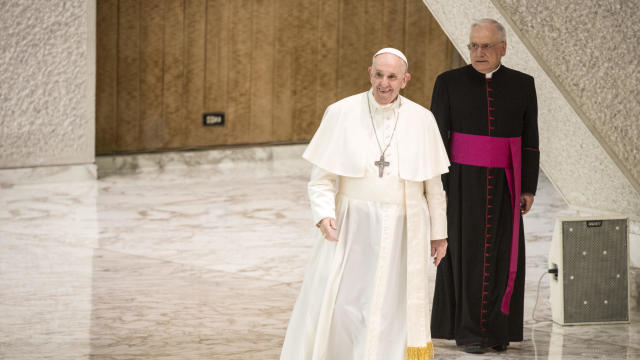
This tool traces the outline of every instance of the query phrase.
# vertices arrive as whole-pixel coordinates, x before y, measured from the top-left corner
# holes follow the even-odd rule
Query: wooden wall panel
[[[96,40],[96,142],[98,152],[111,152],[117,150],[117,110],[118,100],[117,96],[118,72],[118,0],[113,0],[97,1],[97,28],[101,31],[98,35]]]
[[[405,29],[404,25],[406,22],[406,8],[408,3],[417,1],[409,0],[400,1],[398,0],[384,0],[382,6],[382,14],[379,15],[383,17],[382,25],[379,30],[381,39],[383,39],[383,43],[379,44],[380,46],[371,50],[373,53],[383,47],[393,47],[401,49],[402,51],[406,50],[407,43],[405,43],[405,36],[404,38]],[[425,14],[424,9],[423,9],[418,12],[423,15]]]
[[[371,20],[365,22],[365,35],[364,42],[365,48],[362,56],[370,59],[366,62],[370,64],[372,55],[378,50],[385,47],[394,47],[404,52],[404,22],[405,4],[406,0],[375,0],[368,2],[365,10],[366,18]]]
[[[185,80],[184,87],[184,96],[185,116],[183,125],[186,130],[186,142],[182,145],[185,147],[195,147],[206,146],[206,140],[203,136],[202,115],[204,110],[205,96],[205,83],[207,76],[205,69],[206,30],[207,4],[207,0],[185,0],[185,15],[184,40],[185,38],[184,65]]]
[[[156,149],[164,147],[165,131],[165,122],[163,116],[163,94],[164,84],[163,80],[164,42],[164,1],[152,0],[141,0],[140,5],[140,74],[140,121],[141,143],[139,144],[142,149]]]
[[[185,0],[165,0],[165,21],[166,27],[164,33],[163,96],[162,112],[165,126],[164,141],[163,146],[169,148],[179,148],[187,145],[187,130],[185,126],[185,47]]]
[[[338,35],[338,31],[340,7],[340,0],[327,0],[318,2],[318,28],[317,41],[318,49],[316,61],[317,65],[316,69],[317,75],[316,79],[315,104],[316,112],[313,120],[318,124],[326,108],[338,98],[337,89],[339,74],[338,70],[339,66]]]
[[[364,91],[370,86],[367,72],[373,53],[383,47],[395,47],[407,53],[413,78],[402,94],[423,105],[428,105],[435,76],[454,64],[452,46],[421,0],[106,0],[98,2],[98,50],[96,128],[97,154],[208,147],[226,145],[291,142],[307,141],[313,135],[327,106],[340,98]],[[225,112],[227,121],[224,127],[203,127],[201,118],[204,112]]]
[[[291,29],[295,29],[297,12],[295,6],[297,0],[274,0],[276,4],[276,11],[277,15],[274,20],[276,27],[276,32],[275,36],[273,96],[274,102],[272,113],[273,131],[273,142],[285,142],[290,141],[292,134],[292,128],[294,109],[295,96],[294,81],[294,74],[292,70],[294,67],[295,55],[293,46],[297,33]]]
[[[257,0],[253,2],[252,13],[252,42],[251,71],[250,117],[249,121],[250,141],[254,143],[266,143],[272,141],[273,137],[272,131],[273,125],[273,90],[275,51],[275,30],[274,19],[276,15],[275,2],[270,0]]]
[[[341,0],[338,46],[339,60],[337,72],[339,73],[338,86],[338,98],[342,98],[364,90],[368,81],[368,77],[366,71],[369,62],[364,61],[365,55],[368,45],[364,40],[367,35],[366,28],[366,24],[371,21],[375,21],[375,18],[367,17],[366,10],[370,5],[363,1],[357,1]]]
[[[249,131],[251,92],[251,87],[252,31],[251,6],[252,0],[230,0],[228,4],[230,13],[228,27],[230,32],[229,37],[229,45],[228,59],[234,64],[227,72],[227,88],[228,100],[226,106],[227,115],[229,136],[225,140],[224,144],[241,144],[250,142]]]
[[[143,149],[140,145],[140,128],[142,124],[140,120],[140,46],[139,42],[140,36],[140,27],[139,18],[140,8],[138,0],[120,0],[118,11],[118,96],[116,129],[117,133],[117,151],[134,151]]]
[[[298,0],[296,5],[297,9],[297,18],[296,33],[294,49],[294,77],[293,82],[295,98],[292,126],[293,127],[291,141],[302,141],[310,139],[308,133],[313,133],[316,128],[316,103],[315,99],[316,83],[318,61],[317,60],[317,45],[318,13],[317,0]]]
[[[206,8],[205,56],[205,62],[204,81],[205,93],[203,106],[201,112],[226,112],[226,120],[228,124],[223,127],[209,128],[203,127],[200,120],[198,128],[194,129],[198,133],[194,133],[197,142],[194,146],[205,146],[212,143],[220,145],[228,144],[233,123],[229,116],[229,86],[236,86],[229,83],[229,74],[233,67],[234,61],[230,54],[230,37],[231,27],[230,22],[231,12],[230,5],[233,1],[222,0],[206,1]]]
[[[424,83],[425,72],[431,62],[436,61],[435,57],[440,56],[437,54],[433,54],[428,51],[429,26],[429,22],[424,21],[424,17],[419,11],[418,6],[425,6],[415,1],[408,1],[406,7],[404,27],[405,41],[406,45],[405,54],[410,62],[410,67],[409,72],[413,75],[407,87],[402,94],[413,100],[425,105],[425,101],[424,96],[429,92],[426,88],[429,84]]]

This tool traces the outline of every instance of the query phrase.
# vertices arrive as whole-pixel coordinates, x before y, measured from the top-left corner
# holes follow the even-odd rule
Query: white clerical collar
[[[499,64],[499,66],[494,70],[490,72],[485,74],[485,77],[488,79],[492,78],[492,75],[500,68],[501,64]]]
[[[401,103],[400,99],[400,95],[392,102],[388,104],[384,105],[379,104],[375,99],[373,95],[373,88],[371,88],[367,93],[367,95],[369,99],[369,103],[371,107],[371,112],[373,113],[378,110],[384,111],[386,110],[393,109],[397,109]]]

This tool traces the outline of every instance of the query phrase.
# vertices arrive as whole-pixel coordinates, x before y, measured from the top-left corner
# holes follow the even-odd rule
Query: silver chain
[[[382,156],[384,157],[384,155],[390,145],[394,135],[397,126],[399,115],[399,108],[396,112],[396,118],[394,126],[389,142],[383,150],[379,140],[371,111],[371,106],[369,97],[367,92],[365,95],[367,99],[369,113],[371,122],[374,132],[374,134]],[[399,99],[397,100],[401,102],[401,98],[397,98]],[[401,104],[400,102],[399,107]]]

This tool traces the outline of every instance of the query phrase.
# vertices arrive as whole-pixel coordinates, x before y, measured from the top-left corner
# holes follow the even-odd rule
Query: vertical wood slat
[[[207,4],[205,0],[185,0],[184,67],[184,100],[185,114],[184,125],[187,141],[184,145],[194,147],[203,146],[207,143],[202,137],[202,128],[201,115],[203,111],[205,88],[205,46],[205,41],[206,27],[205,20]]]
[[[163,81],[164,43],[164,1],[152,0],[141,0],[140,5],[140,91],[140,116],[141,148],[146,149],[156,149],[162,147],[166,135],[163,114],[163,91],[164,85]]]
[[[295,20],[296,12],[295,10],[296,0],[275,0],[277,17],[273,20],[276,22],[275,56],[273,90],[273,141],[278,142],[282,142],[291,141],[293,128],[292,127],[294,108],[294,90],[294,75],[292,71],[295,58],[294,50],[292,45],[295,41],[296,33],[290,29],[295,29]]]
[[[251,59],[251,102],[249,127],[250,131],[250,143],[264,143],[272,141],[273,136],[272,132],[273,122],[272,116],[273,106],[273,80],[274,56],[275,25],[273,21],[276,16],[274,2],[270,0],[257,0],[253,2],[252,17],[253,24],[252,39],[253,48]]]
[[[118,54],[117,50],[118,40],[118,0],[106,0],[97,2],[96,77],[96,153],[107,153],[117,150],[117,112]]]
[[[316,88],[316,82],[318,62],[317,53],[317,24],[318,18],[316,0],[298,0],[296,5],[298,14],[296,32],[296,41],[294,49],[294,85],[295,97],[293,118],[292,125],[292,136],[290,140],[295,141],[302,141],[308,139],[310,133],[315,132],[315,119],[313,118],[316,114],[315,107],[316,103],[313,95]]]
[[[452,46],[420,0],[368,0],[361,2],[342,0],[241,0],[101,0],[98,4],[99,51],[97,76],[96,153],[140,151],[254,143],[304,141],[312,136],[327,105],[341,98],[365,90],[370,86],[366,70],[374,51],[385,46],[397,47],[407,53],[413,78],[403,95],[428,106],[435,75],[451,67]],[[202,127],[202,112],[224,111],[227,115],[225,127]]]
[[[365,19],[369,21],[363,21],[364,30],[363,31],[363,37],[360,39],[364,47],[363,52],[367,51],[371,52],[374,49],[379,49],[383,47],[384,41],[383,35],[384,33],[384,19],[385,15],[384,0],[381,1],[377,0],[366,0],[362,2],[364,6],[362,11]]]
[[[342,0],[340,19],[340,25],[341,29],[338,40],[340,45],[338,51],[340,59],[338,71],[339,75],[338,88],[338,97],[341,98],[363,91],[369,87],[369,81],[366,70],[370,64],[371,54],[367,51],[367,47],[363,40],[366,36],[366,23],[372,19],[366,17],[365,9],[370,5],[360,1],[356,1]]]
[[[205,146],[212,143],[220,145],[227,144],[232,133],[234,120],[230,116],[228,109],[229,100],[228,88],[229,84],[228,73],[234,70],[229,67],[230,62],[229,53],[229,30],[230,3],[234,0],[208,0],[206,6],[205,50],[204,93],[204,101],[202,112],[225,112],[226,118],[224,127],[203,127],[199,120],[199,128],[194,135],[197,140],[198,146]],[[188,121],[196,121],[191,117]]]
[[[227,114],[229,121],[227,125],[230,133],[225,142],[226,144],[249,143],[249,130],[251,91],[251,55],[252,51],[251,36],[252,32],[251,9],[252,0],[233,0],[228,2],[230,16],[228,25],[229,29],[228,43],[229,49],[228,58],[233,64],[233,68],[226,72],[228,85],[227,90],[228,97]]]
[[[185,76],[185,59],[184,54],[185,48],[184,44],[185,36],[185,0],[165,0],[166,4],[164,22],[165,22],[164,41],[164,59],[163,70],[164,74],[163,85],[164,93],[163,100],[163,114],[166,136],[163,147],[174,148],[178,148],[187,146],[187,131],[185,125],[185,109],[184,105],[185,99],[184,92]]]
[[[405,11],[406,3],[413,0],[384,0],[382,5],[383,7],[383,12],[381,15],[383,18],[383,22],[382,36],[383,42],[379,48],[375,49],[375,48],[370,51],[376,51],[383,47],[394,47],[399,49],[404,52],[407,48],[408,45],[405,41],[404,36]],[[420,13],[425,11],[426,7],[421,11],[417,9]]]
[[[139,47],[139,2],[135,0],[119,0],[118,19],[118,76],[117,135],[117,148],[122,151],[139,150],[140,124],[140,97],[139,70],[140,66]]]
[[[319,18],[317,35],[318,47],[318,53],[316,63],[316,70],[317,72],[315,96],[316,100],[316,110],[313,116],[313,125],[314,129],[311,133],[318,127],[325,110],[329,105],[337,100],[338,64],[339,55],[338,48],[338,32],[340,5],[340,0],[328,0],[318,2],[318,18]],[[309,132],[307,136],[309,139]]]
[[[407,0],[407,4],[405,18],[405,31],[406,55],[411,64],[412,79],[403,93],[405,96],[422,105],[426,105],[426,91],[424,82],[424,71],[431,62],[435,61],[437,54],[429,54],[427,51],[427,40],[429,36],[429,25],[424,11],[420,11],[424,6],[421,0]]]
[[[405,47],[403,27],[404,21],[404,0],[368,0],[365,10],[366,17],[369,21],[365,21],[365,32],[364,43],[365,47],[364,51],[369,54],[369,58],[378,50],[385,47],[393,47],[403,51]]]

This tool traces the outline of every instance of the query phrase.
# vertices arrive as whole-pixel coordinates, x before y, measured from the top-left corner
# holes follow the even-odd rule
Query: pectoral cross
[[[375,161],[374,163],[379,169],[379,177],[383,177],[384,166],[385,167],[390,165],[390,163],[384,160],[384,154],[382,154],[379,161]]]

